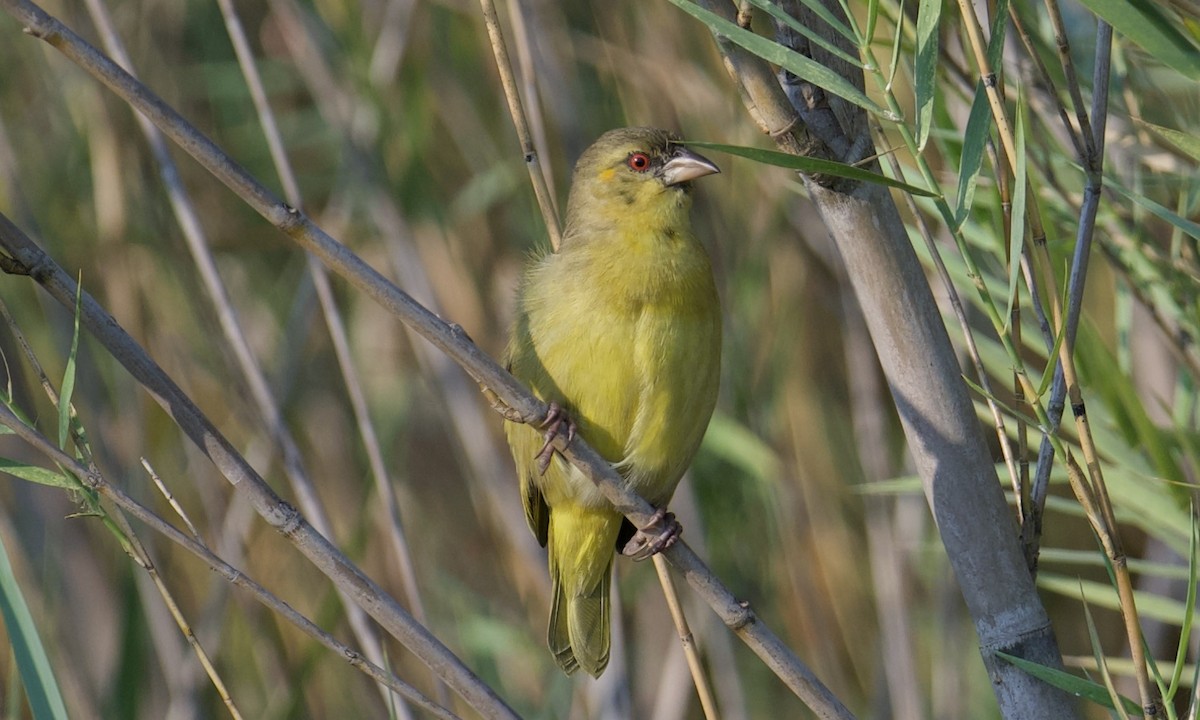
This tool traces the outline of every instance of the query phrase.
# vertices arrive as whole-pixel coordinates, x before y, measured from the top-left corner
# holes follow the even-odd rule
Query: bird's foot
[[[544,439],[544,444],[536,457],[539,475],[544,475],[556,450],[553,443],[556,437],[565,434],[565,445],[569,445],[574,438],[577,430],[575,423],[563,409],[555,402],[549,402],[547,414],[538,427],[545,428]]]
[[[676,519],[673,513],[668,512],[663,508],[657,508],[646,528],[638,530],[623,548],[621,553],[637,561],[642,561],[671,547],[678,539],[682,532],[682,526]]]

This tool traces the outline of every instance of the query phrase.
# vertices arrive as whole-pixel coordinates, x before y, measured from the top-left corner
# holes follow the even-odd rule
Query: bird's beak
[[[678,147],[667,162],[662,166],[662,178],[665,185],[672,186],[708,175],[720,172],[719,168],[712,162],[706,158],[684,147]]]

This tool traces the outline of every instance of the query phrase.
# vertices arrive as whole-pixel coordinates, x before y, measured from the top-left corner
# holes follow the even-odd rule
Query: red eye
[[[634,152],[627,158],[627,163],[630,168],[637,172],[644,172],[650,168],[651,160],[647,154],[640,152]]]

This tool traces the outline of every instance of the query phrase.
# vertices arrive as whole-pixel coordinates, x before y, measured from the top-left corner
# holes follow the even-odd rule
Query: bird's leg
[[[636,561],[642,561],[672,546],[678,539],[682,532],[682,526],[676,519],[673,513],[668,512],[663,508],[657,508],[645,529],[639,529],[622,549],[622,553]]]
[[[539,426],[545,429],[544,438],[544,445],[536,456],[539,475],[544,475],[556,450],[553,444],[556,437],[563,434],[565,424],[565,444],[569,445],[575,436],[577,427],[574,422],[564,410],[556,402],[549,402],[547,414]]]

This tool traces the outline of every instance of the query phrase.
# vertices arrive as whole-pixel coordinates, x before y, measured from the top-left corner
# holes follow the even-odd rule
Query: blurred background
[[[910,476],[899,425],[835,249],[792,173],[711,152],[723,173],[696,185],[694,223],[714,262],[725,315],[721,400],[704,444],[674,503],[688,541],[861,718],[996,717],[974,635],[916,479]],[[652,567],[619,560],[614,660],[601,682],[562,676],[543,644],[549,593],[543,555],[526,528],[499,419],[464,373],[366,297],[333,280],[332,293],[379,449],[358,421],[306,255],[175,147],[170,147],[222,285],[325,511],[332,539],[526,718],[702,717]],[[506,344],[516,280],[526,259],[548,247],[477,4],[463,0],[271,0],[238,7],[308,213],[330,233],[497,358]],[[1171,667],[1185,616],[1192,465],[1196,459],[1197,185],[1194,153],[1140,121],[1195,135],[1200,106],[1195,83],[1118,39],[1108,131],[1111,190],[1102,206],[1079,348],[1088,406],[1136,572],[1149,648]],[[0,209],[44,247],[150,352],[273,486],[294,504],[295,489],[176,218],[156,160],[128,107],[6,14],[0,21]],[[633,124],[668,127],[688,139],[770,147],[746,113],[706,28],[669,4],[514,1],[500,4],[510,50],[550,184],[563,208],[574,158],[605,129]],[[0,532],[74,718],[204,718],[226,712],[152,587],[100,522],[81,516],[76,495],[1,476]],[[105,476],[167,517],[176,517],[139,463],[146,457],[213,550],[354,647],[345,607],[325,578],[257,516],[142,389],[86,332],[80,340],[74,401]],[[372,682],[168,542],[134,525],[243,714],[260,718],[409,716],[387,705]],[[43,7],[97,45],[99,16],[108,14],[142,80],[272,189],[281,185],[217,2],[54,1]],[[1095,668],[1094,653],[1128,657],[1101,554],[1057,468],[1046,520],[1039,581],[1069,667]],[[1033,83],[1026,51],[1014,44],[1006,67],[1026,94],[1030,161],[1059,270],[1071,253],[1083,183],[1048,97],[1062,89]],[[802,704],[683,587],[690,620],[726,718],[808,717]],[[927,157],[952,195],[974,83],[953,22],[943,32],[945,64]],[[73,317],[26,278],[0,275],[0,298],[53,380],[64,376]],[[1008,284],[998,197],[986,158],[966,230],[989,283]],[[0,335],[13,405],[53,437],[56,414],[7,328]],[[1066,5],[1080,78],[1091,78],[1095,17]],[[395,642],[382,644],[392,670],[431,696],[439,695],[428,670]],[[1062,77],[1040,3],[1018,2],[1042,59]],[[980,315],[976,340],[999,388],[1011,387],[1011,371]],[[6,717],[26,716],[9,652],[0,654]],[[897,34],[896,3],[881,1],[875,53],[887,59]],[[894,92],[909,98],[913,18],[903,24]],[[1030,374],[1040,379],[1047,353],[1027,312]],[[952,244],[943,250],[965,301],[976,301]],[[3,437],[0,455],[45,465],[26,445]],[[1089,635],[1080,593],[1094,617],[1099,647]]]

